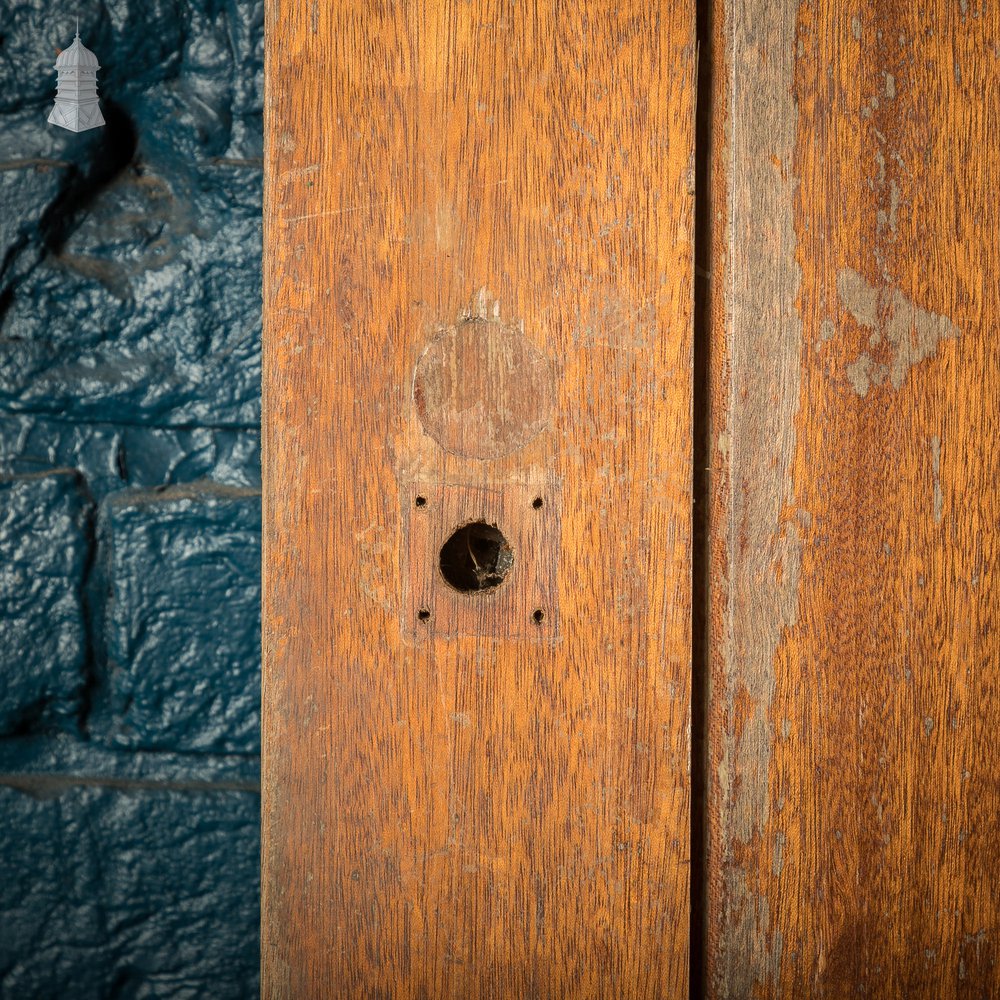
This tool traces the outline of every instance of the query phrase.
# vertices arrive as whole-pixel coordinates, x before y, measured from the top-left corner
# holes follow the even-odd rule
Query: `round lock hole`
[[[480,520],[462,526],[452,534],[441,548],[439,564],[443,577],[454,589],[464,593],[489,592],[499,586],[507,576],[514,564],[514,553],[501,531],[495,526]]]

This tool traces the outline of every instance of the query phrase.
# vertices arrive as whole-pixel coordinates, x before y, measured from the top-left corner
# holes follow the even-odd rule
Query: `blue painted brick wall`
[[[257,996],[259,697],[259,400],[263,0],[87,0],[63,6],[46,0],[4,0],[0,5],[0,998],[240,998]],[[54,56],[72,40],[77,9],[84,43],[98,54],[105,128],[77,135],[45,124],[55,87]]]

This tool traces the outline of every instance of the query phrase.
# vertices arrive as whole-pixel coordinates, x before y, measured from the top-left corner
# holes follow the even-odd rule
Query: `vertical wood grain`
[[[265,997],[677,997],[686,995],[688,959],[692,210],[693,206],[694,2],[644,3],[297,3],[269,0],[267,11],[264,429],[263,993]],[[559,612],[531,636],[476,604],[475,627],[445,634],[409,620],[407,567],[424,549],[405,538],[410,516],[431,518],[421,532],[449,530],[435,498],[530,497],[537,486],[549,503],[558,543],[514,558],[548,560]],[[529,434],[486,423],[490,457],[474,457],[476,435],[414,405],[414,368],[433,342],[441,356],[459,357],[470,337],[465,323],[493,324],[495,346],[523,336],[536,373],[551,370],[552,412],[547,422],[527,399],[505,348],[468,367],[473,381],[502,370],[504,382],[461,384],[462,371],[434,380],[434,399],[491,393],[489,407],[530,412]],[[418,494],[428,503],[403,512]]]
[[[996,958],[1000,928],[1000,762],[997,605],[1000,356],[997,352],[1000,160],[995,151],[1000,99],[1000,15],[978,1],[866,4],[845,0],[727,2],[717,4],[713,88],[715,247],[712,280],[712,527],[708,978],[711,997],[988,997],[1000,995]]]

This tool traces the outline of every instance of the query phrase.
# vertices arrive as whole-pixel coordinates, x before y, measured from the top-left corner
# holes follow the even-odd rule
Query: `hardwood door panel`
[[[981,997],[998,995],[998,782],[997,584],[1000,364],[996,348],[998,240],[996,120],[1000,105],[1000,17],[981,3],[734,2],[714,7],[712,379],[712,520],[709,879],[708,894],[709,992],[712,997]]]
[[[688,961],[692,239],[693,235],[694,2],[571,5],[441,2],[328,4],[268,4],[264,414],[263,992],[266,997],[660,997],[686,994]],[[444,582],[434,556],[453,532],[476,520],[486,525],[467,547],[475,580],[504,576],[494,591],[459,595]],[[490,548],[494,524],[510,548]]]

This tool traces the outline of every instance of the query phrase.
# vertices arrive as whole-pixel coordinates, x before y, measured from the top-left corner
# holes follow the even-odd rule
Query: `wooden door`
[[[997,551],[1000,538],[1000,365],[997,342],[1000,158],[1000,16],[984,3],[728,0],[712,7],[713,243],[710,346],[712,507],[707,925],[709,996],[718,998],[779,997],[987,998],[1000,995],[996,958],[1000,940],[1000,774]]]
[[[995,954],[1000,911],[997,587],[1000,363],[996,355],[1000,16],[979,2],[716,0],[698,4],[698,81],[694,2],[291,4],[269,0],[265,297],[265,559],[263,958],[265,997],[687,997],[711,999],[1000,996]]]
[[[299,3],[271,0],[268,8],[265,303],[263,972],[265,997],[672,997],[686,994],[689,958],[691,397],[695,60],[694,2],[585,4],[483,2]]]

